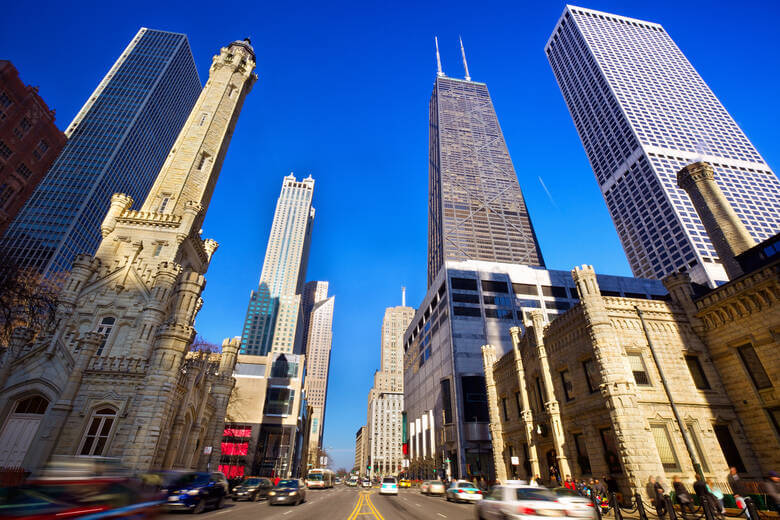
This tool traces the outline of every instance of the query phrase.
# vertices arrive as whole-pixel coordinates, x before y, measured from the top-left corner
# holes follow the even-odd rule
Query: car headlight
[[[232,492],[236,492],[238,489],[239,488],[235,487],[232,489]]]
[[[267,494],[270,496],[275,496],[276,494],[276,492],[275,491],[271,491]]]
[[[189,495],[196,495],[200,493],[200,490],[198,489],[191,489],[193,490],[188,490],[186,493]]]
[[[288,495],[292,496],[297,495],[297,492],[295,491],[293,491],[288,493],[290,494]]]

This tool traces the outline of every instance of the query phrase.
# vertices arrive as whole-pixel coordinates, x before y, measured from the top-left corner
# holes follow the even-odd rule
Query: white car
[[[371,480],[367,478],[364,478],[361,483],[361,486],[364,488],[371,488],[372,486]]]
[[[389,494],[398,495],[398,483],[395,477],[384,477],[382,480],[381,486],[379,491],[380,495]]]
[[[473,483],[465,480],[458,480],[453,482],[446,491],[445,496],[447,501],[464,502],[475,502],[483,500],[483,492],[476,487]]]
[[[476,515],[479,520],[513,519],[518,520],[548,520],[552,517],[565,518],[569,516],[566,504],[558,502],[558,497],[550,491],[544,488],[530,486],[507,480],[506,484],[493,487],[487,495],[476,506]]]
[[[551,490],[556,496],[559,502],[567,506],[568,511],[567,516],[592,520],[597,520],[597,513],[593,502],[588,498],[580,495],[574,491],[563,487],[559,487]]]

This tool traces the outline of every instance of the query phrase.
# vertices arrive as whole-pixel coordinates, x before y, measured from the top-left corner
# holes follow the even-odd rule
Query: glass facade
[[[711,163],[715,170],[716,180],[737,214],[755,239],[761,241],[780,231],[780,182],[736,123],[663,28],[657,24],[571,6],[566,8],[546,46],[546,53],[595,174],[634,274],[639,277],[660,278],[673,272],[690,271],[694,282],[713,284],[726,279],[716,253],[686,193],[677,187],[676,174],[685,165],[701,160]]]
[[[145,198],[201,91],[201,85],[186,35],[141,28],[65,132],[69,141],[5,235],[2,244],[19,265],[51,276],[69,271],[76,254],[94,254],[101,240],[100,225],[108,209],[111,195],[120,192],[130,195],[138,205]]]
[[[429,157],[428,281],[429,285],[447,260],[480,260],[544,266],[542,257],[512,162],[486,84],[439,76],[436,80],[430,102]]]

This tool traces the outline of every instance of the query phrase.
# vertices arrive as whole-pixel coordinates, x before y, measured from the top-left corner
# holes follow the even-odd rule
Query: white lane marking
[[[291,513],[293,511],[288,511],[284,513],[283,514],[283,515],[287,515]]]
[[[444,518],[447,518],[447,516],[443,514],[439,513],[436,514]]]
[[[415,503],[416,506],[421,507],[421,504],[417,503]]]

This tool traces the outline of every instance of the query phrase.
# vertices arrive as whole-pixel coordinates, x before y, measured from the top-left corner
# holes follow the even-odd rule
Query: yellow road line
[[[367,499],[368,504],[375,516],[378,520],[385,520],[382,516],[378,511],[373,504],[370,499],[370,496],[368,496]]]
[[[352,512],[348,518],[348,520],[354,520],[357,515],[359,510],[362,508],[363,498],[363,493],[360,493],[359,498],[355,507]]]
[[[373,516],[375,520],[385,520],[372,503],[370,498],[371,492],[360,492],[359,499],[355,507],[347,520],[356,520],[358,516],[365,515],[369,515]],[[364,508],[368,508],[369,512],[360,512]]]

